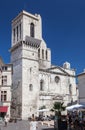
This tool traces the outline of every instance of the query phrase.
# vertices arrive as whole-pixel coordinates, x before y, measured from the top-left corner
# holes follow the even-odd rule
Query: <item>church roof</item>
[[[83,72],[79,74],[78,73],[77,77],[85,75],[85,72]]]
[[[26,36],[26,37],[25,41],[28,42],[29,45],[39,47],[41,42],[42,41],[33,37]]]

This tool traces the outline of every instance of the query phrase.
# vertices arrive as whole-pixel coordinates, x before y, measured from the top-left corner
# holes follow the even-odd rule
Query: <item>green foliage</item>
[[[54,102],[53,107],[51,110],[51,111],[56,113],[56,112],[60,113],[58,112],[64,111],[66,107],[63,105],[65,103],[58,102]]]

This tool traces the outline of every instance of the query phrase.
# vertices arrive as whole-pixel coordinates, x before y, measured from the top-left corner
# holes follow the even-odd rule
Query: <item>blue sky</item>
[[[0,0],[0,54],[4,60],[5,63],[9,63],[10,61],[10,54],[9,50],[11,46],[11,23],[12,19],[18,15],[18,13],[22,11],[23,10],[25,10],[33,14],[38,13],[36,14],[40,14],[42,18],[43,30],[43,37],[47,44],[48,48],[51,48],[52,54],[52,64],[62,66],[62,64],[66,61],[70,62],[71,63],[71,67],[76,69],[77,73],[77,74],[81,72],[82,72],[85,67],[85,0]]]

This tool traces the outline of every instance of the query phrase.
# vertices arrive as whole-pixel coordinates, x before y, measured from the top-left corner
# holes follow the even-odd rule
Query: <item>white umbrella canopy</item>
[[[39,109],[41,110],[37,110],[37,112],[47,112],[51,110],[48,109]]]
[[[84,108],[85,106],[85,105],[80,104],[76,104],[71,106],[66,107],[66,110],[71,111],[77,109]]]

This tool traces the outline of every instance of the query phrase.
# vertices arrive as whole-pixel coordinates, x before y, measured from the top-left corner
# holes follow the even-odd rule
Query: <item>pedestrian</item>
[[[71,127],[72,122],[72,118],[70,114],[68,118],[69,126]]]
[[[30,130],[37,130],[38,126],[38,124],[35,118],[32,118],[30,122]]]
[[[7,127],[8,121],[9,119],[7,114],[4,119],[5,123],[5,127]]]

